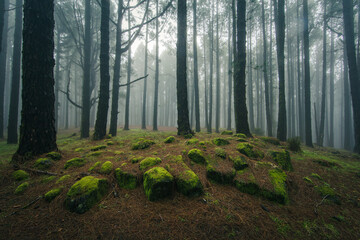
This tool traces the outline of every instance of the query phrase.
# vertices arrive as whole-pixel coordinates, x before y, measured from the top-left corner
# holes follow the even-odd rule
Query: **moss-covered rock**
[[[199,178],[192,170],[188,169],[179,174],[175,179],[178,191],[186,196],[197,196],[201,195],[203,191],[203,187],[201,183]]]
[[[236,141],[241,142],[246,142],[248,141],[244,138],[237,138]]]
[[[146,196],[150,201],[155,201],[172,195],[173,187],[174,183],[173,182],[174,178],[173,177],[168,171],[161,167],[155,167],[151,169],[144,173],[144,188]]]
[[[107,147],[106,145],[97,145],[99,146],[95,146],[90,149],[92,151],[98,151],[104,149],[108,148]]]
[[[114,145],[114,142],[112,141],[106,141],[106,143],[109,147],[110,146]]]
[[[59,152],[52,151],[54,152],[50,152],[46,154],[46,157],[56,161],[56,160],[60,160],[62,156],[61,155]]]
[[[278,168],[273,169],[269,170],[269,174],[270,180],[273,185],[273,192],[264,193],[267,198],[282,204],[286,204],[288,201],[288,195],[286,185],[286,181],[287,177],[286,173],[282,170]]]
[[[52,160],[48,158],[40,158],[35,162],[34,167],[40,170],[45,170],[50,168],[53,164]]]
[[[267,143],[269,143],[277,146],[280,145],[280,141],[276,138],[272,137],[260,137],[261,140]]]
[[[109,182],[105,179],[100,179],[90,176],[86,176],[81,179],[74,184],[69,190],[65,201],[65,207],[72,212],[80,213],[84,213],[101,200],[101,198],[107,193],[109,186]]]
[[[244,134],[242,133],[238,133],[234,135],[235,137],[242,138],[246,138],[248,137]]]
[[[88,170],[89,172],[98,171],[100,168],[100,166],[102,162],[100,161],[98,161],[92,165]]]
[[[145,158],[143,157],[135,157],[131,159],[131,163],[136,164],[134,163],[138,163],[138,162],[143,160]]]
[[[160,158],[156,157],[146,157],[145,159],[140,162],[140,170],[144,170],[149,167],[156,165],[162,162],[162,160]]]
[[[248,169],[244,169],[244,170],[237,171],[237,175],[238,175],[234,182],[235,182],[235,187],[241,192],[253,195],[261,195],[261,190],[255,179],[254,175]]]
[[[120,187],[126,189],[135,189],[137,186],[137,177],[134,175],[121,169],[122,168],[118,168],[116,169],[115,170],[115,177]]]
[[[239,143],[237,146],[237,150],[241,153],[251,158],[263,158],[264,156],[264,154],[259,150],[254,149],[254,148],[251,144],[245,143]]]
[[[284,150],[280,151],[272,151],[271,154],[273,160],[284,170],[289,171],[293,171],[293,167],[291,161],[290,154],[288,151]]]
[[[221,135],[233,135],[233,132],[230,130],[224,130],[226,131],[223,131],[222,130]]]
[[[236,174],[236,173],[235,169],[230,169],[227,171],[220,171],[215,167],[213,165],[209,164],[206,169],[207,170],[206,174],[208,179],[209,179],[221,184],[232,184],[234,178]]]
[[[311,177],[321,181],[323,181],[323,179],[319,174],[315,173],[311,173]]]
[[[173,143],[175,141],[175,137],[174,136],[171,136],[167,137],[164,141],[164,143]]]
[[[99,171],[102,174],[110,174],[112,172],[113,168],[113,163],[111,161],[107,161],[103,163]]]
[[[77,148],[73,151],[78,152],[80,152],[84,151],[84,148]]]
[[[76,167],[79,167],[84,166],[86,162],[84,158],[74,158],[69,160],[65,163],[64,168],[65,169]]]
[[[47,183],[51,182],[56,179],[56,176],[47,176],[41,179],[41,183]]]
[[[104,151],[94,151],[89,153],[85,156],[90,157],[96,157],[100,156],[103,152]]]
[[[212,140],[213,144],[215,144],[217,146],[223,146],[228,145],[231,143],[227,140],[222,138],[216,138]]]
[[[233,163],[233,164],[234,167],[237,171],[242,170],[248,167],[249,166],[245,158],[241,156],[238,156],[234,157],[230,157],[230,159]]]
[[[313,181],[308,177],[303,177],[303,180],[307,183],[311,185],[314,185]]]
[[[155,142],[151,140],[147,139],[140,138],[137,142],[133,144],[131,149],[134,150],[139,150],[148,148],[153,145],[155,144]]]
[[[49,202],[50,202],[54,199],[62,192],[62,188],[57,188],[53,189],[47,192],[44,196],[45,200]]]
[[[227,155],[225,150],[221,148],[215,148],[215,155],[221,158],[226,159],[226,155]]]
[[[14,193],[18,195],[23,194],[28,188],[29,187],[29,183],[27,182],[25,182],[21,184],[15,189]]]
[[[319,193],[321,197],[325,198],[328,200],[333,202],[337,204],[340,204],[340,199],[338,195],[337,195],[335,191],[328,183],[325,182],[317,186],[315,186],[315,190]]]
[[[65,175],[61,177],[56,181],[56,184],[58,184],[67,180],[70,179],[71,176],[69,175]]]
[[[198,143],[199,143],[199,139],[195,138],[193,138],[191,139],[187,141],[186,140],[186,145],[194,145]]]
[[[22,170],[16,170],[18,171],[14,171],[12,174],[12,178],[17,181],[20,181],[25,180],[29,178],[29,174],[26,171]]]
[[[206,160],[202,151],[198,149],[191,149],[188,153],[188,155],[189,159],[190,159],[196,163],[203,164],[207,163],[206,162]]]

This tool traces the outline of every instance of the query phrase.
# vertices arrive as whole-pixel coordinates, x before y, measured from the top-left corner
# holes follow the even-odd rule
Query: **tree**
[[[215,130],[218,134],[219,133],[220,121],[220,62],[219,64],[220,58],[220,54],[219,37],[220,39],[219,32],[219,0],[216,0],[216,101],[215,126]]]
[[[3,33],[5,20],[5,0],[2,0],[0,3],[0,53],[1,53],[3,49],[2,48]]]
[[[344,21],[346,49],[348,62],[351,91],[352,100],[354,125],[355,135],[355,141],[354,152],[360,153],[360,94],[360,90],[359,75],[356,62],[355,46],[354,37],[354,30],[353,9],[352,0],[343,0],[343,15]]]
[[[304,56],[305,80],[304,78],[305,84],[305,133],[306,145],[313,148],[312,137],[311,114],[311,103],[310,82],[310,71],[309,50],[309,34],[308,21],[309,23],[308,16],[308,2],[307,0],[303,0],[303,20],[304,18],[303,26]]]
[[[109,26],[110,8],[110,4],[109,0],[101,0],[101,36],[100,59],[100,91],[98,107],[97,112],[97,116],[95,126],[94,139],[97,140],[103,139],[105,137],[106,133],[107,118],[109,105],[109,86],[110,82],[109,63],[109,48],[110,50],[109,41]]]
[[[13,57],[12,70],[11,94],[10,101],[9,113],[8,130],[8,135],[7,144],[18,144],[18,117],[19,101],[20,81],[21,75],[20,77],[21,63],[21,46],[22,36],[21,38],[22,32],[22,7],[23,0],[16,0],[15,26],[14,37]]]
[[[145,77],[144,82],[143,90],[143,94],[142,113],[142,129],[146,129],[146,108],[147,90],[147,77]],[[149,27],[147,23],[146,27],[145,42],[145,55],[144,72],[144,76],[147,76],[148,74],[148,37],[149,33],[148,29]]]
[[[54,104],[55,100],[54,87],[54,75],[53,77],[54,61],[53,55],[54,49],[54,1],[32,0],[25,0],[24,5],[23,53],[22,62],[22,82],[23,86],[22,93],[22,104],[20,136],[19,147],[13,157],[13,161],[19,161],[26,160],[30,157],[57,150],[56,139]]]
[[[284,0],[277,0],[279,1],[273,0],[275,1],[274,5],[275,19],[276,34],[277,52],[278,65],[279,85],[279,106],[278,119],[277,136],[280,141],[285,141],[287,136],[287,128],[286,111],[285,88],[285,74],[284,53],[285,31],[285,17],[284,4]]]
[[[127,80],[126,93],[125,112],[125,121],[123,130],[129,130],[129,118],[130,100],[130,96],[131,92],[130,85],[131,78],[132,64],[132,58],[131,56],[132,52],[131,45],[129,45],[127,59]],[[131,39],[131,33],[130,29],[131,25],[131,13],[129,8],[128,13],[128,27],[129,29],[128,36],[129,42]]]
[[[232,85],[232,74],[233,58],[233,54],[231,46],[232,33],[231,31],[232,7],[232,3],[229,2],[229,6],[228,13],[229,14],[228,19],[228,103],[227,108],[228,106],[227,112],[228,116],[227,117],[227,130],[231,130],[232,106],[232,90],[233,92]]]
[[[234,74],[234,105],[235,121],[236,133],[242,133],[250,137],[252,136],[250,132],[248,121],[248,115],[246,103],[246,87],[245,80],[246,58],[246,0],[237,0],[237,32],[236,30],[237,38],[237,42],[232,43],[237,46],[237,55],[235,59]]]
[[[156,40],[155,47],[155,74],[154,101],[153,121],[153,130],[156,131],[158,130],[158,102],[159,82],[159,21],[160,20],[156,19],[155,24],[156,25],[155,28],[156,28],[155,33],[155,42]],[[156,0],[156,15],[158,15],[159,7],[159,0]]]
[[[195,119],[196,121],[195,126],[195,130],[196,132],[200,132],[200,116],[199,95],[199,84],[198,86],[199,79],[198,68],[197,39],[197,0],[194,0],[193,3],[193,44],[194,64],[194,82],[195,102]]]
[[[186,48],[187,42],[187,7],[186,0],[178,0],[178,4],[177,13],[178,17],[177,22],[177,48],[176,52],[177,60],[177,68],[176,72],[177,80],[177,99],[178,121],[178,135],[182,135],[193,134],[190,128],[189,117],[188,105],[187,82],[187,60],[186,62],[187,52]]]

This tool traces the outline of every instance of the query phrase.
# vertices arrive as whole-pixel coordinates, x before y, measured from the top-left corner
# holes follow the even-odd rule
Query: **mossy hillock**
[[[144,173],[144,186],[145,194],[148,200],[153,201],[159,200],[168,197],[172,195],[172,193],[174,186],[174,179],[172,175],[165,169],[161,167],[154,167]]]
[[[28,188],[29,187],[29,183],[27,182],[25,182],[21,184],[15,189],[14,193],[17,195],[23,194]]]
[[[229,145],[230,143],[229,141],[223,138],[216,138],[212,140],[213,144],[215,144],[217,146],[222,146]]]
[[[46,170],[53,166],[53,163],[51,159],[47,158],[39,158],[39,159],[35,161],[34,166],[37,169],[42,170]]]
[[[62,192],[62,188],[57,188],[53,189],[49,191],[44,195],[44,199],[48,202],[50,202],[58,196]]]
[[[264,157],[264,153],[262,151],[255,149],[254,150],[254,146],[248,143],[239,143],[236,148],[241,154],[243,154],[248,157],[253,158],[262,158]]]
[[[139,139],[132,145],[131,149],[134,150],[140,150],[148,148],[156,143],[152,140],[140,138],[141,139]]]
[[[206,163],[206,159],[203,152],[201,150],[197,149],[192,149],[188,152],[187,156],[188,154],[189,159],[196,163],[200,164],[204,164]]]
[[[271,151],[271,153],[270,153],[273,160],[284,170],[288,171],[292,171],[294,170],[291,162],[290,153],[287,151],[285,150],[281,150],[283,151]]]
[[[116,170],[115,168],[115,177],[119,186],[120,187],[126,189],[134,189],[137,187],[138,183],[137,177],[136,175],[126,171],[121,168],[117,168]]]
[[[154,166],[159,164],[163,161],[160,158],[156,157],[146,157],[148,158],[144,158],[140,163],[139,166],[140,170],[144,170],[152,166]]]
[[[16,181],[20,181],[25,180],[29,178],[29,175],[26,171],[22,170],[17,170],[18,171],[14,171],[12,174],[12,178]]]
[[[102,174],[110,174],[112,172],[113,168],[113,163],[111,161],[107,161],[103,163],[99,171]]]
[[[84,158],[74,158],[69,160],[65,163],[64,168],[65,169],[72,168],[81,167],[85,165],[86,163],[86,162]]]
[[[164,141],[164,143],[173,143],[175,141],[175,137],[174,136],[171,136],[167,137]]]
[[[61,159],[62,157],[60,153],[58,152],[52,151],[54,152],[50,152],[46,154],[46,157],[56,161]]]

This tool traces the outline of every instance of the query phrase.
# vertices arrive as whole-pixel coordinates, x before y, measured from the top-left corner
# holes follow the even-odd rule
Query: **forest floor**
[[[157,132],[135,129],[128,131],[119,131],[118,136],[102,141],[79,139],[78,130],[61,131],[58,135],[58,145],[62,158],[45,171],[58,174],[54,177],[28,171],[30,175],[29,180],[15,181],[12,176],[14,170],[10,160],[17,147],[16,145],[7,145],[5,141],[0,141],[0,239],[341,239],[360,239],[360,156],[346,151],[323,147],[308,148],[303,145],[301,153],[290,152],[293,171],[286,171],[286,186],[288,193],[288,203],[282,204],[239,191],[234,183],[220,184],[207,178],[206,166],[189,161],[187,152],[194,148],[201,149],[207,158],[214,158],[216,149],[221,148],[225,150],[227,155],[224,166],[230,161],[228,157],[241,155],[237,150],[239,138],[228,135],[198,133],[193,137],[200,141],[192,141],[176,135],[176,131],[169,129]],[[97,161],[111,161],[115,168],[123,166],[125,162],[138,169],[139,165],[130,163],[134,157],[160,157],[163,161],[160,166],[166,166],[169,155],[182,155],[184,161],[199,177],[205,192],[199,196],[190,198],[174,191],[171,197],[153,202],[147,200],[142,183],[134,190],[121,189],[118,185],[114,173],[103,175],[97,172],[89,172],[89,168]],[[64,206],[67,191],[76,181],[89,174],[96,177],[108,179],[112,187],[99,203],[83,214],[69,212]],[[260,136],[245,140],[264,153],[264,157],[260,159],[245,158],[249,165],[254,166],[266,161],[270,167],[276,167],[271,156],[271,151],[287,149],[287,143],[273,144]],[[139,138],[152,139],[156,144],[142,150],[131,150],[133,145]],[[85,157],[86,164],[78,168],[63,169],[66,161],[76,157]],[[61,185],[64,190],[50,204],[41,197],[50,190]],[[15,188],[25,181],[29,182],[29,188],[22,194],[14,194]],[[230,141],[229,145],[219,147],[213,144],[214,138],[222,138]],[[36,159],[20,165],[21,169],[32,169]],[[93,154],[91,147],[105,144],[107,147]],[[322,195],[319,185],[327,186],[331,193]],[[175,142],[167,144],[163,140],[169,136],[175,136]],[[71,176],[59,184],[58,179],[65,174]],[[254,171],[256,181],[261,182],[263,178]]]

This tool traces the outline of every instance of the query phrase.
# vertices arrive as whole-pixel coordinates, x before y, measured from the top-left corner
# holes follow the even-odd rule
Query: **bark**
[[[58,25],[57,24],[56,41],[56,50],[55,69],[55,126],[56,130],[58,130],[58,126],[59,118],[58,120],[59,104],[60,106],[59,99],[59,92],[60,72],[60,63],[61,45],[60,41],[61,39],[60,30]]]
[[[228,27],[228,91],[227,118],[227,130],[231,130],[232,116],[232,91],[233,91],[232,86],[232,73],[233,59],[232,54],[233,56],[231,45],[232,34],[231,29],[231,13],[230,15],[231,10],[231,6],[229,3],[229,8]]]
[[[212,117],[213,107],[213,53],[214,49],[213,30],[213,21],[214,15],[213,4],[213,0],[212,0],[211,4],[212,6],[212,10],[210,22],[209,33],[209,42],[210,40],[209,47],[210,69],[209,82],[209,103],[208,108],[209,106],[208,120],[209,122],[207,131],[210,133],[212,132],[212,121],[213,115]]]
[[[128,55],[127,62],[128,60],[127,71],[127,82],[128,84],[126,90],[126,94],[125,113],[125,121],[123,130],[129,130],[129,119],[130,101],[130,97],[131,91],[130,84],[129,84],[131,80],[131,71],[132,65],[131,61],[132,61],[131,57],[132,51],[131,46],[129,46],[128,51]],[[131,15],[130,10],[128,10],[128,27],[130,30]],[[131,39],[131,31],[129,31],[128,34],[129,43]]]
[[[305,77],[304,81],[305,83],[305,139],[306,145],[310,147],[313,147],[312,136],[311,115],[311,102],[310,81],[310,72],[309,51],[309,44],[308,13],[308,2],[307,0],[303,0],[303,19],[304,17],[303,27],[304,55]]]
[[[5,0],[2,0],[0,3],[0,53],[1,53],[3,49],[2,46],[3,37],[3,33],[5,22]]]
[[[204,106],[205,114],[204,113],[205,119],[205,125],[208,130],[209,128],[208,110],[208,92],[207,75],[207,70],[206,53],[206,45],[205,41],[206,41],[205,33],[203,37],[204,41],[204,76],[204,88],[205,96],[204,102],[205,102]],[[205,23],[204,25],[204,33],[205,31]]]
[[[330,60],[330,87],[329,85],[330,91],[330,104],[329,109],[330,107],[329,126],[329,145],[330,147],[334,147],[334,69],[335,61],[334,42],[334,36],[332,32],[331,33],[331,41]]]
[[[19,95],[20,87],[21,55],[22,31],[22,15],[23,17],[22,10],[22,0],[16,0],[16,7],[17,5],[15,16],[15,20],[14,43],[13,51],[12,74],[11,91],[9,112],[8,131],[8,135],[7,144],[14,144],[18,143],[18,129]]]
[[[101,35],[100,58],[100,86],[99,99],[95,126],[94,139],[97,140],[103,139],[106,135],[106,129],[108,112],[109,104],[109,87],[110,83],[109,62],[109,52],[110,48],[109,41],[109,26],[110,8],[110,4],[109,0],[101,0]]]
[[[142,129],[146,129],[146,113],[147,87],[147,77],[144,80],[143,90],[143,94],[142,111]],[[146,76],[148,75],[148,34],[148,25],[146,25],[145,45],[145,57],[144,72],[144,76]]]
[[[155,75],[154,102],[153,121],[153,131],[157,131],[158,129],[158,106],[159,78],[159,21],[160,20],[156,19],[156,27],[155,31],[156,39],[155,50],[156,54],[155,59]],[[158,7],[159,9],[158,2],[159,0],[156,0],[156,15],[158,15]]]
[[[252,37],[251,39],[252,33],[252,19],[250,19],[249,36],[249,53],[248,76],[248,91],[249,111],[249,122],[250,130],[252,131],[255,129],[254,116],[253,95],[253,71],[252,52]],[[237,52],[236,50],[234,53],[234,57]],[[234,41],[237,39],[236,38],[232,40]]]
[[[23,87],[22,94],[22,106],[20,136],[19,147],[12,160],[25,160],[29,157],[52,151],[57,150],[56,139],[54,104],[55,100],[53,70],[55,62],[53,57],[54,47],[54,1],[29,0],[25,0],[24,7],[23,51],[22,68],[23,77],[22,78]]]
[[[198,82],[199,82],[198,70],[197,41],[197,0],[194,0],[193,5],[193,19],[194,23],[193,30],[193,44],[194,64],[194,81],[195,101],[195,130],[196,132],[200,132],[200,115],[199,96],[199,86]]]
[[[301,76],[302,76],[301,65],[302,65],[300,59],[301,58],[300,53],[300,30],[299,9],[299,5],[298,0],[297,1],[297,25],[296,23],[297,29],[297,74],[298,90],[297,94],[298,106],[298,113],[299,131],[299,135],[301,139],[304,139],[304,126],[303,107],[302,102],[303,104],[303,96]]]
[[[186,0],[178,0],[178,4],[177,13],[178,17],[177,22],[177,40],[178,38],[177,47],[177,98],[178,120],[178,135],[182,135],[193,134],[190,128],[189,119],[187,85],[187,68],[186,64],[187,52],[186,48],[187,42],[186,29],[187,31],[187,11]]]
[[[215,121],[216,119],[215,126],[215,130],[218,134],[219,133],[220,121],[220,65],[219,60],[220,62],[219,37],[219,0],[216,0],[216,116]]]
[[[237,0],[237,55],[235,67],[234,78],[234,104],[235,120],[236,132],[245,134],[249,137],[252,137],[249,127],[248,120],[248,115],[246,103],[246,86],[245,82],[246,78],[245,74],[246,66],[246,0]]]

